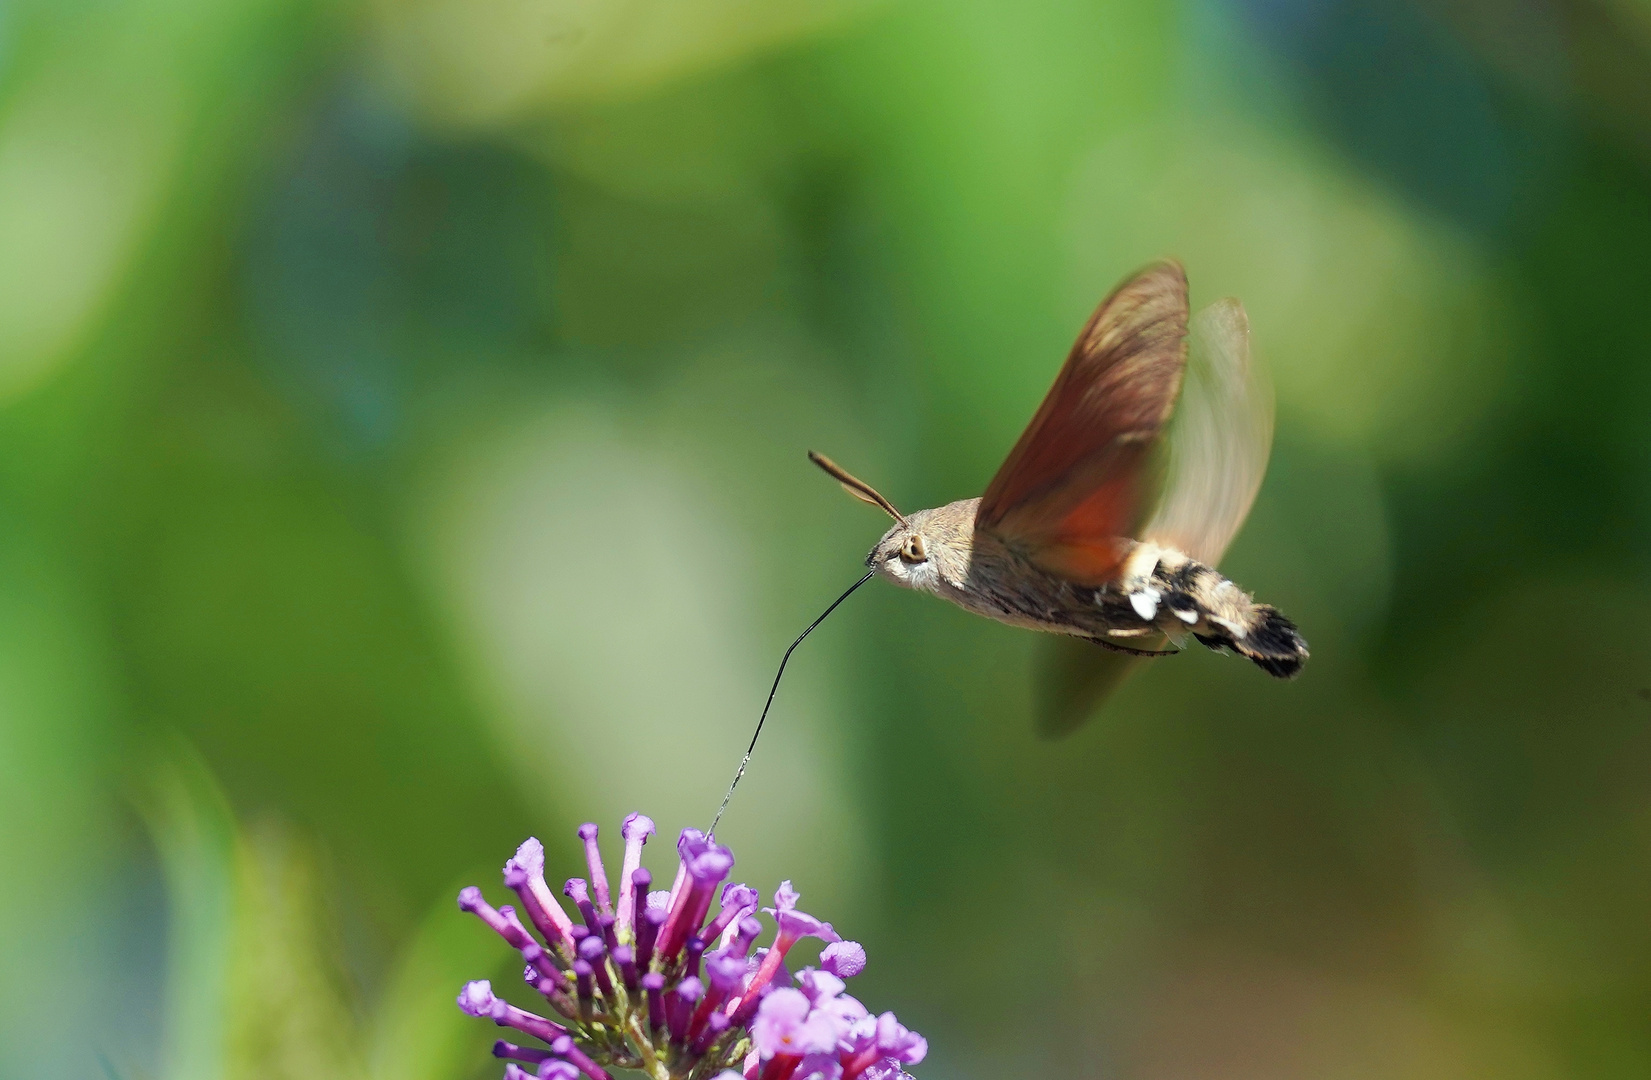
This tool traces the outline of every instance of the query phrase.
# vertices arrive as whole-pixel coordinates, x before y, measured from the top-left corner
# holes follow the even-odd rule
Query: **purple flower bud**
[[[507,1063],[504,1072],[503,1080],[533,1080],[534,1075],[523,1070],[518,1066],[513,1063]]]
[[[457,998],[459,1008],[468,1015],[479,1018],[491,1018],[493,1005],[496,999],[492,993],[489,980],[476,980],[465,984]]]
[[[595,902],[599,911],[604,914],[612,915],[613,911],[610,900],[609,886],[597,841],[599,830],[595,823],[585,823],[578,830],[578,835],[584,843],[590,875],[590,883],[595,895]]]
[[[865,950],[859,943],[851,941],[840,941],[827,945],[820,955],[820,964],[821,968],[843,979],[851,978],[864,970],[867,960]]]
[[[544,878],[544,852],[541,842],[531,837],[519,846],[515,856],[504,865],[504,883],[517,893],[530,920],[549,944],[568,942],[568,930],[572,923],[552,894]]]
[[[626,884],[633,882],[635,873],[640,867],[641,851],[648,838],[655,832],[654,822],[643,814],[633,813],[624,818],[621,831],[625,849],[619,881],[621,892],[617,905],[616,918],[618,932],[622,935],[633,929],[636,906],[636,898]],[[648,882],[643,882],[641,890],[644,896]]]
[[[570,1061],[554,1058],[541,1063],[537,1075],[540,1080],[578,1080],[581,1074],[579,1068]]]
[[[494,1044],[492,1053],[495,1057],[503,1059],[511,1059],[536,1064],[551,1059],[553,1055],[549,1051],[537,1048],[519,1046],[504,1040],[498,1040]]]

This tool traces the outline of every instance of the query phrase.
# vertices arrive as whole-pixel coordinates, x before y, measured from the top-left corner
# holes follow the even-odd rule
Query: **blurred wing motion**
[[[1273,436],[1273,395],[1263,370],[1251,362],[1248,319],[1240,301],[1228,297],[1203,310],[1191,323],[1189,360],[1182,394],[1167,436],[1169,456],[1161,504],[1138,538],[1179,550],[1214,568],[1246,518],[1265,474]]]
[[[1273,430],[1273,396],[1264,372],[1250,360],[1248,319],[1239,300],[1225,299],[1207,308],[1192,322],[1184,386],[1165,438],[1169,452],[1160,505],[1140,534],[1140,539],[1175,548],[1214,568],[1246,518],[1261,484],[1269,457]],[[1041,642],[1037,674],[1036,722],[1039,734],[1050,738],[1066,735],[1087,721],[1105,700],[1143,661],[1139,658],[1103,651],[1082,638],[1052,637]],[[1166,639],[1156,636],[1130,639],[1129,646],[1149,651],[1165,647]]]
[[[1102,702],[1141,664],[1147,662],[1141,658],[1105,651],[1085,638],[1040,634],[1034,668],[1034,716],[1037,734],[1045,738],[1057,738],[1070,734],[1092,717]],[[1169,643],[1162,635],[1129,639],[1130,647],[1151,650],[1163,649]]]
[[[981,498],[975,528],[991,530],[1047,570],[1077,583],[1099,585],[1112,579],[1126,550],[1118,538],[1131,536],[1154,492],[1150,467],[1160,432],[1174,408],[1186,361],[1187,283],[1181,264],[1169,260],[1152,265],[1121,285],[1100,305],[1080,335],[1049,393]]]

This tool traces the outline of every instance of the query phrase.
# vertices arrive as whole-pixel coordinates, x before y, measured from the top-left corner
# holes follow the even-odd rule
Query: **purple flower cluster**
[[[640,865],[642,848],[656,828],[648,817],[631,813],[621,826],[625,846],[617,897],[610,890],[593,823],[580,827],[590,877],[569,879],[562,890],[579,915],[571,918],[544,879],[544,848],[536,838],[525,841],[504,868],[504,884],[518,895],[521,907],[492,908],[474,886],[460,892],[460,909],[472,912],[522,954],[525,982],[541,995],[556,1019],[518,1008],[495,996],[487,980],[468,983],[457,998],[461,1010],[528,1035],[542,1046],[497,1041],[493,1054],[508,1061],[504,1080],[612,1080],[608,1068],[640,1069],[655,1080],[905,1080],[904,1065],[922,1061],[928,1045],[888,1013],[873,1017],[859,1001],[844,993],[845,980],[863,971],[867,958],[860,944],[841,940],[829,925],[797,909],[798,895],[786,880],[774,894],[774,907],[761,909],[777,923],[776,937],[766,948],[755,948],[764,926],[756,917],[760,895],[746,884],[724,884],[735,862],[731,852],[696,830],[683,830],[678,842],[679,868],[672,889],[650,892],[651,874]],[[784,964],[788,952],[805,936],[826,942],[818,966],[791,975]]]

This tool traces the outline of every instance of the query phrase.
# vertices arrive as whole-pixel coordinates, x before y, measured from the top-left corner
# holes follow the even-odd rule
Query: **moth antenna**
[[[808,456],[811,461],[840,483],[843,488],[856,498],[881,508],[903,526],[910,526],[906,519],[886,498],[870,485],[852,475],[827,457],[810,449]]]
[[[708,840],[714,838],[715,830],[728,805],[734,791],[744,774],[751,759],[790,656],[806,637],[818,626],[850,595],[874,576],[874,571],[868,571],[827,607],[824,612],[806,627],[784,652],[774,680],[747,750],[706,834]]]

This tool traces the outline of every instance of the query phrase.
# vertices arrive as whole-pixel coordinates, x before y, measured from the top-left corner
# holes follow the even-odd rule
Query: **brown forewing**
[[[1179,263],[1168,260],[1149,266],[1119,286],[1099,307],[1085,326],[1050,391],[985,492],[976,517],[976,527],[992,530],[1047,570],[1077,582],[1100,585],[1114,576],[1127,545],[1118,542],[1132,534],[1152,496],[1151,466],[1158,437],[1173,410],[1185,367],[1188,312],[1186,277]]]

